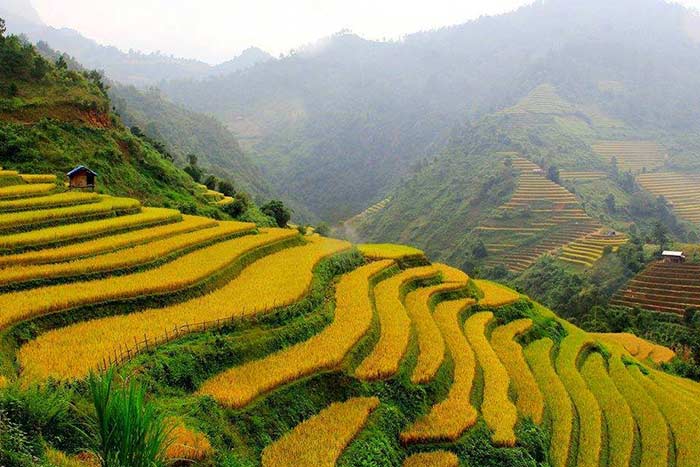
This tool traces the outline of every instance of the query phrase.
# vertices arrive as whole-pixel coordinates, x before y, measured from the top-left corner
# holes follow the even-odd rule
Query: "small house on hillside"
[[[84,166],[80,165],[71,170],[67,175],[69,179],[69,187],[72,189],[87,189],[94,190],[97,173]]]
[[[663,251],[662,256],[663,260],[668,263],[684,263],[686,258],[686,257],[682,251]]]

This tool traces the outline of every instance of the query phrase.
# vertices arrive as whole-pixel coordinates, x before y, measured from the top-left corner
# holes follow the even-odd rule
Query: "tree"
[[[195,182],[200,182],[203,174],[202,170],[198,166],[198,159],[196,155],[192,154],[188,154],[187,158],[189,165],[183,170],[190,175]]]
[[[198,162],[198,157],[194,154],[188,154],[187,157],[188,164],[191,166],[197,166]]]
[[[611,193],[605,198],[605,202],[608,212],[613,213],[616,211],[616,200],[615,195]]]
[[[234,197],[233,201],[223,206],[223,210],[232,217],[236,218],[242,215],[248,208],[250,204],[250,199],[248,195],[244,192],[238,192]]]
[[[560,176],[559,169],[555,166],[553,165],[548,168],[547,177],[550,180],[555,183],[559,184],[560,182]]]
[[[213,175],[208,175],[204,180],[203,184],[209,189],[211,190],[215,190],[218,182],[217,178]]]
[[[63,55],[60,55],[56,62],[56,67],[60,70],[66,70],[68,67],[67,63]]]
[[[18,88],[16,84],[17,83],[11,82],[8,88],[8,93],[10,97],[14,97],[18,95]]]
[[[662,223],[657,221],[654,226],[653,233],[652,233],[654,241],[659,245],[661,250],[663,250],[668,242],[668,230],[666,226]]]
[[[5,32],[6,34],[6,23],[4,19],[2,18],[0,18],[0,39],[4,38]]]
[[[323,236],[328,236],[330,233],[330,229],[327,223],[322,222],[317,225],[315,229],[315,232]]]
[[[617,158],[618,157],[614,156],[611,159],[611,172],[614,178],[617,178],[619,171]]]
[[[234,187],[232,183],[228,181],[223,180],[218,182],[218,191],[222,193],[223,195],[232,197],[235,196],[236,192]]]
[[[265,214],[275,219],[276,222],[279,227],[285,227],[291,218],[291,210],[286,207],[282,201],[278,200],[272,200],[262,206],[261,211]]]

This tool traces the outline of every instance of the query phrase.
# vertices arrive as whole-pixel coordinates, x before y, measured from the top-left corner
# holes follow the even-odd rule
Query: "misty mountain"
[[[410,35],[400,42],[373,42],[348,34],[338,34],[279,60],[271,61],[231,75],[199,81],[169,81],[162,88],[173,99],[197,111],[214,113],[235,131],[242,143],[251,149],[268,174],[287,191],[324,218],[333,221],[346,218],[383,198],[415,162],[444,148],[451,129],[512,105],[541,83],[552,83],[563,97],[585,107],[591,107],[640,128],[655,126],[668,129],[695,128],[700,120],[700,97],[696,92],[700,67],[700,48],[697,41],[697,16],[680,6],[657,0],[553,0],[534,4],[505,15],[481,18],[463,25]]]
[[[115,47],[102,45],[72,29],[66,28],[57,29],[44,24],[36,11],[28,0],[11,0],[0,5],[0,17],[6,18],[8,31],[15,34],[22,34],[35,43],[41,41],[47,42],[52,48],[71,55],[87,68],[103,70],[110,79],[126,84],[145,86],[167,79],[199,79],[209,76],[234,72],[273,58],[259,48],[250,48],[231,60],[215,66],[196,60],[180,58],[159,53],[143,53],[135,51],[124,52]]]

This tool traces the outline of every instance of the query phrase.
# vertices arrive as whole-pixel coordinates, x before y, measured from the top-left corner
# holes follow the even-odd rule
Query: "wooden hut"
[[[685,262],[686,257],[682,251],[663,251],[662,256],[664,262],[671,263],[675,263],[679,264]]]
[[[97,173],[84,166],[80,165],[71,170],[67,175],[69,179],[69,187],[72,189],[85,189],[94,190],[96,182]]]

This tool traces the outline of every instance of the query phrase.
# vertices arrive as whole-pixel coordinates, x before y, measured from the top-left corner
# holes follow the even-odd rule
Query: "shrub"
[[[279,227],[285,227],[291,218],[291,211],[286,207],[282,201],[276,200],[272,200],[262,206],[261,211],[265,214],[275,219],[276,222]]]

